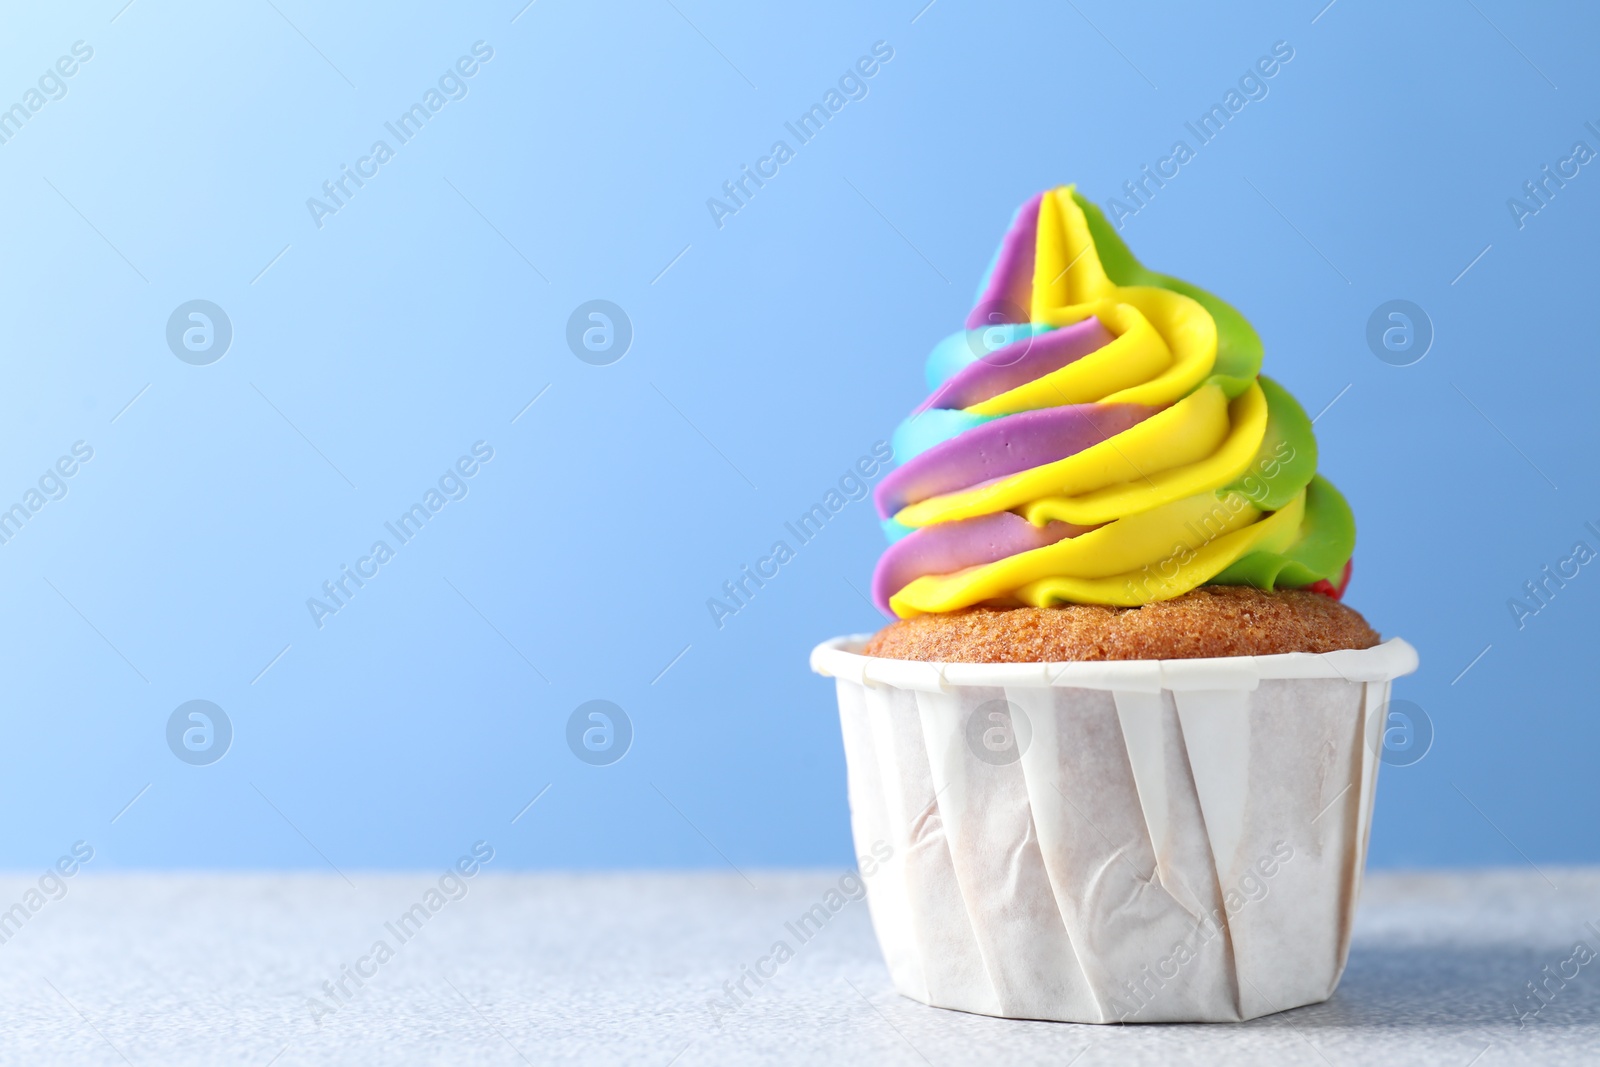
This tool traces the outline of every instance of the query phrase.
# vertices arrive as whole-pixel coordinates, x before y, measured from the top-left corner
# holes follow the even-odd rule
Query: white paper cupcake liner
[[[1366,852],[1379,755],[1379,719],[1393,679],[1416,669],[1416,651],[1398,638],[1368,650],[1215,659],[1047,664],[933,664],[861,656],[861,635],[827,641],[812,652],[812,669],[836,678],[857,852],[886,841],[893,855],[867,883],[870,914],[895,986],[902,994],[931,1005],[995,1016],[1091,1023],[1244,1020],[1329,998],[1343,971]]]

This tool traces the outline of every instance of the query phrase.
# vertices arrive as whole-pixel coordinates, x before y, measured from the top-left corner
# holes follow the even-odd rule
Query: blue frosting
[[[998,417],[974,414],[962,410],[933,408],[903,420],[891,438],[897,463],[902,464],[925,451],[966,431]]]
[[[930,352],[925,363],[925,382],[929,392],[936,390],[946,381],[975,358],[971,347],[967,344],[967,331],[959,331],[941,340]]]
[[[880,524],[889,544],[893,544],[914,532],[913,528],[904,525],[892,518],[880,520]]]
[[[983,356],[1005,345],[1051,331],[1057,327],[1041,323],[1005,323],[987,326],[980,330],[959,331],[944,338],[931,351],[925,363],[925,381],[930,392],[935,391],[957,373]]]

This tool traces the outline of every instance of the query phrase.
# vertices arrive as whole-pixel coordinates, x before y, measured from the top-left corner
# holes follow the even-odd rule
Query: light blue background
[[[430,867],[487,838],[504,868],[846,864],[852,854],[832,686],[806,671],[815,641],[880,624],[861,595],[882,542],[869,503],[851,504],[721,631],[704,605],[918,401],[924,353],[957,324],[1013,208],[1037,189],[1072,180],[1101,203],[1157,158],[1277,40],[1295,57],[1124,231],[1145,263],[1210,288],[1249,315],[1267,343],[1266,369],[1317,413],[1323,471],[1345,491],[1361,524],[1350,603],[1421,650],[1423,669],[1396,688],[1433,718],[1435,747],[1415,766],[1383,770],[1371,857],[1376,866],[1600,862],[1593,664],[1600,568],[1589,567],[1519,632],[1506,602],[1598,521],[1594,291],[1600,172],[1588,166],[1519,232],[1505,202],[1600,120],[1596,19],[1574,5],[1305,3],[1233,3],[1218,13],[1110,4],[989,6],[956,1],[717,6],[705,0],[367,5],[104,2],[9,5],[0,42],[0,99],[15,100],[77,40],[95,56],[0,152],[6,228],[0,287],[7,351],[0,415],[0,496],[9,504],[79,438],[96,456],[0,553],[5,621],[0,866],[36,868],[84,837],[101,867]],[[496,458],[321,631],[304,604],[479,439]],[[304,204],[479,39],[495,58],[320,231]],[[717,229],[704,204],[881,39],[895,57],[739,214]],[[636,730],[631,752],[608,768],[579,763],[563,741],[568,713],[591,698],[622,705]],[[1438,334],[1424,361],[1396,369],[1366,349],[1367,315],[1391,297],[1422,304]],[[191,698],[219,703],[236,730],[228,756],[207,768],[179,763],[163,740],[167,716]],[[596,297],[624,306],[637,334],[624,360],[601,368],[577,360],[563,339],[571,310]],[[225,307],[236,336],[220,363],[191,367],[165,347],[168,314],[196,297]]]

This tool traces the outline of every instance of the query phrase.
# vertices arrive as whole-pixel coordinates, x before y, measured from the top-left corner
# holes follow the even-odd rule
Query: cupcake
[[[1392,679],[1416,669],[1416,652],[1399,638],[1385,641],[1342,599],[1350,580],[1355,523],[1344,497],[1319,474],[1311,421],[1288,391],[1261,374],[1261,340],[1237,310],[1196,286],[1144,269],[1093,204],[1068,186],[1039,194],[1016,211],[962,329],[936,346],[926,362],[929,396],[895,432],[896,469],[879,483],[875,499],[890,543],[872,577],[873,600],[895,621],[877,633],[829,640],[812,652],[813,670],[836,678],[857,852],[888,855],[865,880],[874,926],[896,989],[929,1005],[1004,1017],[1097,1023],[1243,1020],[1327,999],[1343,971],[1369,834],[1381,723]]]

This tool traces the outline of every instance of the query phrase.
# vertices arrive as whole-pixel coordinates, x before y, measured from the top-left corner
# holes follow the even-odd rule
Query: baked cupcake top
[[[1204,584],[1253,586],[1260,590],[1309,588],[1338,598],[1348,581],[1355,523],[1343,497],[1316,472],[1316,444],[1307,414],[1287,391],[1259,373],[1263,346],[1239,312],[1202,289],[1142,267],[1097,208],[1069,186],[1038,194],[1018,210],[982,283],[964,328],[938,344],[927,360],[928,397],[894,433],[895,455],[903,464],[880,482],[874,497],[891,544],[873,575],[873,598],[883,610],[903,618],[986,606],[1143,605],[1180,596]]]
[[[1381,639],[1359,613],[1327,596],[1297,589],[1267,592],[1251,588],[1208,585],[1174,598],[1133,608],[1075,604],[1046,609],[1026,607],[999,610],[977,607],[899,620],[878,631],[861,650],[866,656],[948,663],[1004,663],[1182,659],[1327,652],[1372,648]]]

